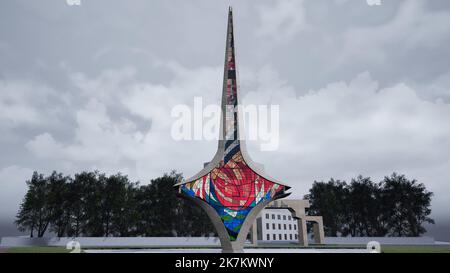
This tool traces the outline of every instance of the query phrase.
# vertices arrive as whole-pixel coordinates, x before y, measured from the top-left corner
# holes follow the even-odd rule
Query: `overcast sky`
[[[340,179],[347,180],[360,174],[379,180],[395,171],[416,179],[434,193],[432,217],[437,221],[434,236],[450,240],[450,189],[448,180],[450,173],[450,0],[384,0],[380,6],[369,6],[365,0],[199,1],[81,0],[81,6],[68,6],[65,0],[1,0],[0,5],[0,223],[0,235],[11,234],[13,219],[26,189],[25,180],[30,178],[33,170],[48,174],[53,170],[69,174],[84,170],[98,170],[108,173],[122,172],[142,183],[175,169],[190,177],[202,168],[203,163],[212,159],[217,145],[215,141],[174,141],[169,133],[174,120],[169,113],[178,104],[193,105],[195,96],[202,96],[205,103],[218,103],[221,95],[227,9],[231,3],[234,9],[237,57],[243,104],[278,104],[280,108],[280,147],[275,151],[261,151],[257,142],[249,143],[249,152],[254,161],[264,164],[268,174],[292,186],[293,197],[303,197],[314,180]]]

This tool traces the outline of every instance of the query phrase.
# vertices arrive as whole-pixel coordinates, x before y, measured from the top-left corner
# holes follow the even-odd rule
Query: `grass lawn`
[[[381,249],[383,253],[450,253],[450,246],[398,246],[390,245],[388,246],[382,246]]]
[[[8,248],[4,251],[7,253],[70,253],[71,250],[69,250],[64,247],[10,247],[12,248]]]

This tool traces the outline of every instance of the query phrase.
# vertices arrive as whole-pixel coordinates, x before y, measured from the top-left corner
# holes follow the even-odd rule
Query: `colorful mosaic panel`
[[[206,202],[216,210],[225,226],[232,241],[236,240],[242,225],[252,208],[264,201],[273,198],[278,194],[282,193],[284,186],[270,181],[260,176],[249,167],[243,159],[240,150],[226,164],[222,161],[219,165],[206,175],[192,182],[184,184],[180,187],[183,193],[195,198],[198,198]]]

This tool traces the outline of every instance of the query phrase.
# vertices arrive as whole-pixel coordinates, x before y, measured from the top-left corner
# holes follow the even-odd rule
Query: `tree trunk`
[[[42,228],[38,235],[38,237],[43,237],[43,236],[45,233],[48,226],[49,222],[47,221]]]

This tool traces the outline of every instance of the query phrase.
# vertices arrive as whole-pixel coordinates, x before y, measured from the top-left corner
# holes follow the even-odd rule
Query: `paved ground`
[[[102,250],[94,249],[83,249],[84,252],[89,253],[219,253],[222,251],[219,249],[100,249]],[[278,249],[245,249],[244,252],[247,253],[368,253],[369,251],[365,249],[291,249]]]

